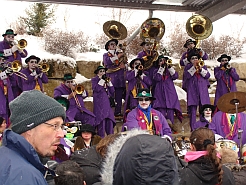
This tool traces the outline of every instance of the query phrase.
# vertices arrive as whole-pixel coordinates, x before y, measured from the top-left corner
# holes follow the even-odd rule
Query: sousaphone
[[[145,70],[150,68],[153,64],[153,62],[157,60],[159,53],[158,55],[157,48],[159,43],[163,36],[165,32],[165,25],[161,19],[155,18],[150,18],[143,22],[140,29],[140,37],[144,42],[152,44],[152,47],[150,51],[151,53],[151,59],[143,58],[145,60],[144,67]]]
[[[197,15],[199,14],[195,15],[194,15],[189,18],[186,23],[186,28],[187,34],[191,37],[196,40],[196,48],[199,48],[200,46],[200,40],[203,40],[209,37],[211,34],[213,30],[213,27],[212,22],[208,17],[201,15]]]

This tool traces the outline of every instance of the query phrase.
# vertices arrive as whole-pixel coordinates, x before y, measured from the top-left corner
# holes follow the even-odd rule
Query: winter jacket
[[[226,167],[230,169],[233,174],[233,175],[235,179],[235,184],[237,185],[241,185],[245,184],[246,180],[246,165],[241,165],[233,163],[228,163],[230,164],[224,164]]]
[[[218,174],[217,170],[215,170],[213,165],[210,160],[206,159],[203,155],[202,157],[188,163],[188,166],[180,171],[180,175],[181,179],[180,185],[214,185],[218,184]],[[224,166],[222,166],[223,173],[222,184],[223,185],[235,185],[235,183],[233,175],[229,169]]]
[[[105,161],[103,165],[102,178],[102,184],[105,185],[177,185],[179,180],[178,175],[178,170],[175,158],[173,149],[170,143],[165,139],[154,135],[150,135],[143,131],[137,130],[132,130],[127,132],[127,134],[121,136],[114,141],[114,143],[109,146],[107,155]]]
[[[23,136],[19,135],[10,130],[5,130],[2,145],[0,148],[0,184],[3,185],[48,185],[44,177],[46,170],[44,166],[40,161],[39,157],[35,150],[32,146]]]
[[[84,148],[80,150],[75,151],[71,156],[70,159],[71,160],[79,164],[82,169],[83,169],[85,176],[85,180],[87,185],[91,185],[94,183],[101,181],[100,171],[101,167],[102,159],[99,153],[97,153],[95,146],[93,146],[89,148]]]

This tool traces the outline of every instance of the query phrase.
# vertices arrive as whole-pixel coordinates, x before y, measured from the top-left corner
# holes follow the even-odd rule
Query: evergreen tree
[[[55,7],[50,4],[36,3],[34,3],[34,4],[30,6],[31,7],[25,10],[27,17],[20,17],[20,19],[24,21],[27,31],[28,34],[36,36],[42,36],[42,30],[54,22],[54,19]]]

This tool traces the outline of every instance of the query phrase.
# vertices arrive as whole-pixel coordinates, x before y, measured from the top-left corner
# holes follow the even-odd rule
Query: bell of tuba
[[[153,44],[152,45],[152,47],[150,51],[151,56],[149,60],[147,57],[142,59],[146,60],[145,61],[144,65],[144,69],[149,69],[153,64],[153,62],[157,60],[159,55],[157,51],[158,45],[159,45],[159,41],[161,40],[165,32],[165,25],[161,19],[155,18],[150,18],[146,20],[146,21],[142,23],[140,30],[140,37],[144,42]]]
[[[108,21],[103,24],[103,30],[106,35],[111,39],[123,40],[124,39],[127,37],[127,30],[125,26],[121,23],[117,21],[111,20],[112,21]]]
[[[187,20],[186,25],[186,31],[189,36],[196,40],[197,43],[196,48],[199,48],[200,46],[200,40],[202,40],[208,38],[211,34],[213,30],[213,27],[212,22],[208,17],[201,15],[193,15]]]

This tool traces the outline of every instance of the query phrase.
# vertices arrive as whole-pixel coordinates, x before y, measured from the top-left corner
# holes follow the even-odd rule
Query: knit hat
[[[32,129],[37,126],[51,119],[58,117],[62,117],[64,121],[66,117],[65,111],[61,104],[59,103],[54,99],[44,94],[40,91],[36,90],[31,90],[29,91],[24,91],[22,94],[12,101],[11,101],[9,106],[10,108],[11,114],[10,119],[12,126],[12,130],[17,133],[20,134]]]

